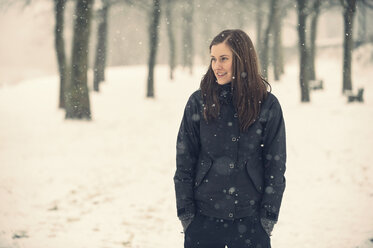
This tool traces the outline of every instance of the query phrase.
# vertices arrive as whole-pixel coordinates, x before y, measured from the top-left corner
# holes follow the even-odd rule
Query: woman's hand
[[[265,218],[261,218],[261,224],[264,230],[265,230],[269,237],[273,234],[270,233],[272,233],[274,226],[276,223],[276,221],[267,219]]]
[[[184,234],[185,232],[190,224],[191,224],[194,218],[194,214],[186,214],[184,215],[179,217],[180,220],[183,227],[183,228]]]
[[[184,234],[190,224],[192,223],[193,219],[194,218],[190,218],[192,219],[182,220],[181,221],[183,228]]]

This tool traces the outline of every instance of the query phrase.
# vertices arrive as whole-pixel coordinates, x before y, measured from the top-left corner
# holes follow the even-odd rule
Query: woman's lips
[[[220,78],[224,77],[227,73],[226,72],[224,73],[216,73],[216,77]]]

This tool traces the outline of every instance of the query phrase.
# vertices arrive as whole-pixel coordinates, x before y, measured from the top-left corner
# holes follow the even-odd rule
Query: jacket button
[[[236,114],[235,112],[234,117],[237,118],[238,116],[237,112]]]
[[[229,213],[228,217],[229,216],[231,219],[233,217],[233,213]]]
[[[229,166],[232,170],[234,167],[234,163],[230,163]]]
[[[234,142],[237,140],[236,137],[233,137],[232,140]]]

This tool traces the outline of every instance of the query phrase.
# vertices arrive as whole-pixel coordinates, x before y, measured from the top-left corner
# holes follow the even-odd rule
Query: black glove
[[[274,226],[277,222],[276,221],[264,218],[261,218],[261,224],[264,230],[265,230],[269,237],[270,237],[273,230]]]
[[[183,227],[183,231],[185,232],[190,224],[192,223],[193,219],[194,218],[190,218],[192,219],[182,220],[181,221]]]
[[[179,218],[183,227],[183,228],[184,233],[187,229],[189,225],[190,225],[194,218],[194,214],[187,214],[185,215],[179,217]]]

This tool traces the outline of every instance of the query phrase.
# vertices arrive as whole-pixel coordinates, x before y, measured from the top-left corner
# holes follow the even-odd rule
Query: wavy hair
[[[263,77],[260,72],[258,59],[252,42],[248,35],[242,30],[237,29],[233,30],[225,30],[218,34],[212,41],[209,47],[210,51],[213,46],[223,42],[230,47],[233,55],[232,64],[232,82],[231,86],[233,103],[238,115],[241,131],[245,132],[256,119],[259,114],[261,102],[266,98],[268,87],[271,92],[271,86]],[[219,86],[210,62],[208,69],[201,81],[200,85],[202,97],[204,104],[203,113],[204,119],[208,122],[216,119],[219,115],[220,110],[219,97]]]

